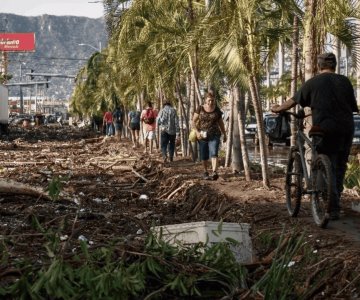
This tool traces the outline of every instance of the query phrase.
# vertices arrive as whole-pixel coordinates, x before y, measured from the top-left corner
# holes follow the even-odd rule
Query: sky
[[[10,13],[25,16],[37,16],[45,14],[52,15],[63,16],[61,15],[82,16],[93,18],[98,18],[103,16],[103,8],[102,1],[96,0],[0,0],[0,13]]]

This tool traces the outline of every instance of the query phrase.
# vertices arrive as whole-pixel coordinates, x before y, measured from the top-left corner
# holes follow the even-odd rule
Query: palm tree
[[[285,33],[289,32],[290,25],[286,26],[284,24],[288,21],[285,16],[281,28],[278,28],[279,22],[279,16],[281,17],[284,10],[285,6],[296,8],[291,1],[257,1],[253,0],[249,1],[242,0],[228,1],[217,0],[212,2],[211,8],[202,25],[203,32],[207,32],[208,40],[207,42],[210,46],[209,56],[213,59],[213,63],[221,66],[230,81],[238,82],[249,90],[256,117],[259,136],[259,140],[263,182],[264,186],[269,186],[269,177],[267,163],[267,152],[265,148],[265,139],[262,114],[262,104],[259,95],[259,79],[262,73],[262,67],[261,63],[263,56],[263,50],[267,50],[268,53],[277,45],[280,37]]]

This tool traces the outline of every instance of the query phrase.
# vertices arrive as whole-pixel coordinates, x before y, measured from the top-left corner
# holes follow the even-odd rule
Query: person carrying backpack
[[[121,141],[121,137],[123,125],[123,114],[120,108],[121,107],[117,107],[115,111],[113,113],[113,119],[115,130],[115,134],[118,141]]]
[[[158,114],[156,110],[152,108],[152,103],[148,100],[146,109],[143,110],[141,114],[141,121],[144,122],[145,134],[145,142],[144,140],[145,151],[143,152],[147,153],[148,151],[148,140],[149,142],[149,151],[151,155],[153,151],[153,141],[156,140],[156,131],[155,133],[156,125],[156,119]]]
[[[159,113],[157,120],[157,124],[160,129],[161,141],[160,143],[161,147],[162,156],[165,164],[167,162],[168,156],[169,151],[169,159],[172,163],[174,157],[175,149],[175,143],[177,138],[179,138],[179,134],[180,130],[179,125],[179,120],[175,109],[172,107],[170,102],[165,102],[163,109]]]
[[[128,115],[128,127],[131,131],[131,135],[134,149],[139,147],[139,140],[140,124],[140,120],[141,112],[138,110],[132,110],[134,111],[130,111]]]

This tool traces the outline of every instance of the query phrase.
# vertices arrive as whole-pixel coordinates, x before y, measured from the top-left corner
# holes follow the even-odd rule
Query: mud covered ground
[[[298,268],[298,285],[296,289],[308,299],[355,299],[360,297],[360,219],[358,214],[351,209],[351,202],[359,202],[358,197],[349,192],[344,195],[343,203],[344,213],[339,221],[331,222],[328,229],[318,229],[312,221],[309,204],[305,202],[298,218],[292,220],[288,215],[284,203],[283,172],[273,172],[271,176],[271,189],[264,189],[259,174],[253,173],[253,180],[247,183],[241,175],[233,175],[230,169],[220,168],[220,178],[217,182],[201,180],[201,164],[178,156],[172,164],[164,166],[158,152],[151,155],[144,154],[142,148],[133,150],[128,138],[118,142],[113,138],[104,138],[86,128],[55,127],[21,128],[12,128],[9,140],[0,141],[0,179],[17,181],[17,184],[0,189],[0,237],[10,242],[0,251],[7,251],[12,259],[28,257],[35,261],[47,253],[42,233],[33,229],[36,221],[43,228],[61,229],[61,240],[66,241],[67,251],[74,251],[80,247],[78,239],[86,239],[93,248],[119,237],[125,237],[129,243],[142,241],[152,225],[174,224],[199,221],[216,221],[250,223],[254,255],[253,264],[267,267],[276,247],[278,236],[303,235],[309,252],[299,254],[294,260],[294,268]],[[37,188],[39,196],[32,196],[25,192],[26,187]],[[6,279],[8,269],[0,266],[0,281]],[[47,198],[49,185],[55,194],[56,201]]]

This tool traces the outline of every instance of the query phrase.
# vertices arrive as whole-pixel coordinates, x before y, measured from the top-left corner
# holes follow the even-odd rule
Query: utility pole
[[[22,86],[20,85],[19,84],[20,92],[20,113],[23,114],[24,112],[23,94]],[[20,83],[22,80],[22,63],[20,63]]]

